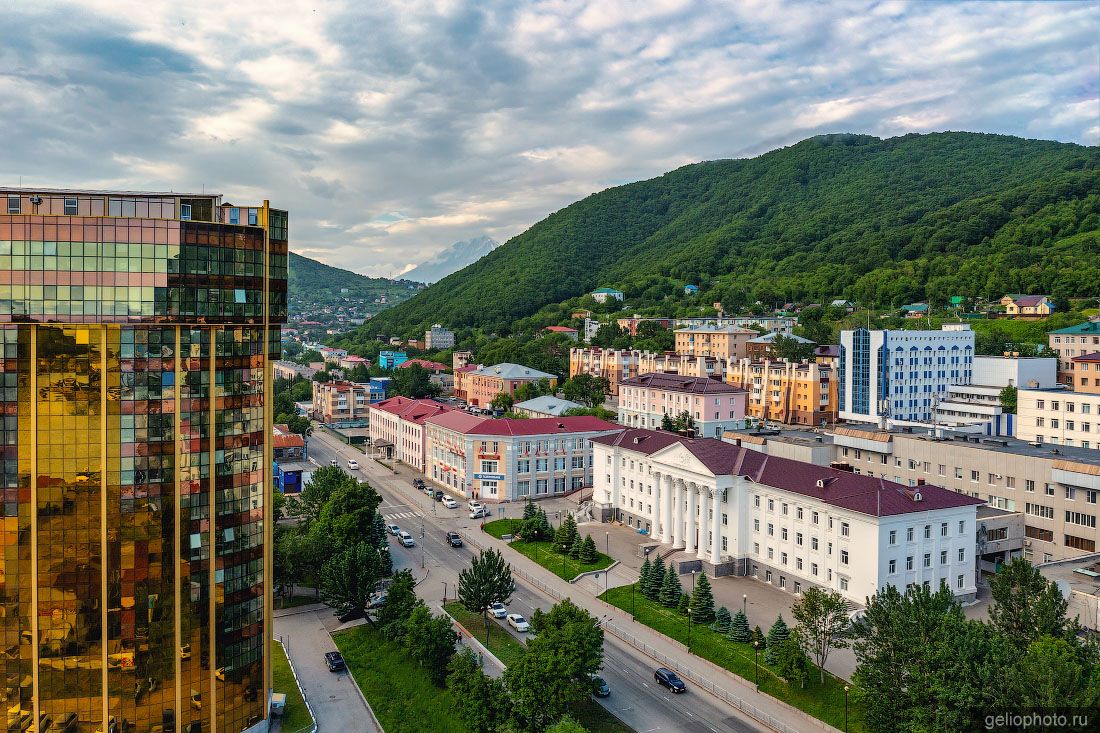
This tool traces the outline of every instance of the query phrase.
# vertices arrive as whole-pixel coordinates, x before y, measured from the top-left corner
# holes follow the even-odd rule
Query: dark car
[[[459,547],[463,546],[463,542],[461,536],[456,532],[446,532],[446,538],[449,544],[453,547]]]
[[[329,652],[324,655],[327,666],[331,672],[338,672],[346,669],[346,664],[340,652]]]
[[[592,677],[593,685],[593,694],[598,697],[608,697],[611,693],[610,688],[606,681],[601,677],[595,676]]]
[[[434,498],[436,502],[442,502],[446,494],[441,490],[435,491]]]
[[[363,617],[364,613],[362,609],[356,608],[340,613],[336,613],[338,620],[342,623],[346,623]]]
[[[666,668],[658,668],[654,674],[654,679],[657,684],[667,688],[674,693],[681,693],[686,691],[686,686],[682,680],[673,671]]]

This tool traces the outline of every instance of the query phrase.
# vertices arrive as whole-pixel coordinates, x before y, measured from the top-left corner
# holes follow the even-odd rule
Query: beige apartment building
[[[366,425],[368,418],[368,408],[370,401],[370,388],[368,384],[342,381],[332,381],[330,382],[313,382],[312,417],[325,424],[337,424],[347,426]]]
[[[760,420],[799,425],[819,425],[823,423],[836,422],[838,406],[837,383],[833,369],[813,362],[793,362],[777,359],[759,360],[746,358],[729,364],[726,381],[748,391],[747,416]]]
[[[1022,389],[1018,390],[1017,423],[1017,437],[1025,441],[1056,446],[1078,447],[1095,451],[1100,448],[1100,393],[1080,392],[1057,388],[1044,389]]]
[[[621,382],[641,375],[653,373],[667,373],[693,377],[712,377],[723,378],[726,373],[728,364],[725,359],[668,352],[660,353],[635,350],[621,350],[592,347],[588,348],[571,348],[570,353],[570,377],[580,374],[603,377],[608,380],[611,394],[618,396]]]
[[[1080,387],[1076,380],[1078,376],[1091,380],[1100,376],[1095,374],[1089,375],[1079,374],[1072,359],[1100,352],[1100,318],[1095,318],[1074,326],[1049,332],[1047,345],[1058,354],[1058,382],[1076,388]],[[1090,371],[1096,371],[1094,366]]]
[[[675,330],[675,349],[677,353],[695,356],[714,357],[728,360],[744,358],[748,355],[748,342],[760,335],[755,331],[735,326],[700,325]]]

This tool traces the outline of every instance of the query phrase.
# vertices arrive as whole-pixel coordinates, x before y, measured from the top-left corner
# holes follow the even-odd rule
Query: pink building
[[[686,411],[693,421],[696,436],[721,438],[723,431],[745,428],[747,391],[720,380],[706,377],[691,377],[665,373],[651,373],[625,380],[620,384],[619,399],[619,421],[623,426],[660,429],[665,417],[674,418]]]
[[[370,423],[369,432],[372,446],[423,473],[426,463],[426,443],[424,433],[424,423],[428,418],[454,411],[453,407],[431,400],[416,400],[401,396],[397,396],[369,405]]]

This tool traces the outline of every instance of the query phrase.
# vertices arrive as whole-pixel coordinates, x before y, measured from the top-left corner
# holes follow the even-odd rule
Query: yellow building
[[[240,207],[223,204],[220,195],[94,191],[2,189],[7,208],[0,215],[0,377],[4,382],[1,462],[5,492],[0,591],[4,600],[2,660],[10,730],[34,731],[45,718],[71,732],[176,730],[182,733],[266,730],[266,703],[270,689],[271,587],[271,361],[277,359],[286,315],[287,213],[263,205]]]
[[[748,396],[746,411],[747,417],[787,424],[814,425],[836,422],[838,406],[836,374],[830,367],[811,362],[790,362],[783,360],[754,360],[746,358],[730,364],[726,374],[729,383],[747,390]]]
[[[755,331],[732,326],[701,325],[692,327],[677,329],[675,333],[675,350],[678,354],[694,356],[713,357],[729,360],[736,360],[747,356],[749,340],[756,338],[760,335]]]

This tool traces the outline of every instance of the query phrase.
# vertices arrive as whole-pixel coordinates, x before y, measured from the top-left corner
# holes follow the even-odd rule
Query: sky
[[[1100,145],[1100,2],[833,2],[645,0],[467,2],[404,0],[118,2],[83,0],[78,5],[42,0],[36,3],[5,3],[0,22],[0,179],[7,185],[221,192],[235,204],[263,200],[290,211],[292,250],[333,265],[376,276],[397,276],[455,241],[483,234],[504,242],[561,207],[607,187],[648,178],[700,160],[751,156],[825,132],[856,132],[883,136],[950,130],[991,132]]]

